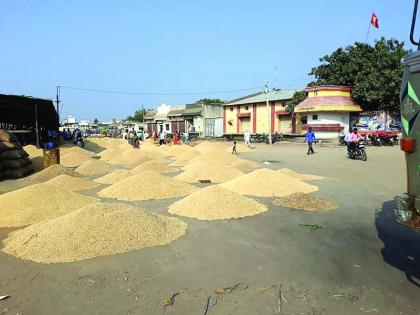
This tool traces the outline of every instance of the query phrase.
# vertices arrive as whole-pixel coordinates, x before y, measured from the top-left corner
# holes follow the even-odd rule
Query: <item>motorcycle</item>
[[[350,147],[349,155],[350,159],[355,159],[359,157],[364,161],[367,161],[367,155],[364,143],[358,142],[351,149]]]
[[[379,138],[382,145],[386,145],[393,146],[394,144],[393,139],[387,135],[383,134],[385,135],[379,135]]]
[[[380,146],[382,145],[381,140],[378,136],[374,135],[370,135],[368,136],[369,142],[369,144],[373,146]]]

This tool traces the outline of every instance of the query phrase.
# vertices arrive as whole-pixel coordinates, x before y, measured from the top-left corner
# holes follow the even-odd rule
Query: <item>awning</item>
[[[51,100],[37,98],[25,96],[9,95],[0,94],[0,123],[14,125],[20,128],[34,128],[37,115],[38,127],[49,130],[54,130],[58,131],[59,125],[59,118],[53,103]]]

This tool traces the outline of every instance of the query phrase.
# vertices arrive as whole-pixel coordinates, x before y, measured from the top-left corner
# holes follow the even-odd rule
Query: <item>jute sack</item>
[[[22,150],[16,149],[11,149],[11,150],[0,152],[0,160],[16,160],[25,157],[25,155]]]

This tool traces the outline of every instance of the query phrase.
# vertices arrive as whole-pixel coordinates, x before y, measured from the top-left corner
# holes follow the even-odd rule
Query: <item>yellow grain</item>
[[[59,187],[72,191],[77,191],[89,189],[92,189],[100,186],[99,184],[85,179],[84,178],[80,178],[67,175],[63,174],[65,175],[60,175],[46,182],[46,184],[48,184],[54,186]]]
[[[284,196],[299,192],[306,193],[314,192],[318,190],[318,186],[311,185],[280,172],[264,168],[263,168],[235,178],[225,183],[221,184],[221,186],[244,195],[248,195],[266,197]]]
[[[197,190],[197,188],[193,186],[165,176],[153,171],[146,171],[135,175],[134,175],[112,185],[100,191],[98,195],[102,197],[113,198],[121,200],[140,200],[161,199],[165,199],[187,195]]]
[[[217,185],[204,188],[170,205],[169,210],[170,213],[182,216],[194,218],[201,220],[213,220],[226,219],[241,218],[255,215],[259,213],[267,211],[267,207],[264,205],[252,199],[248,198]]]
[[[47,220],[18,231],[12,232],[3,242],[4,246],[2,252],[24,259],[46,264],[78,261],[95,257],[112,255],[131,251],[143,248],[168,244],[185,234],[187,225],[178,219],[154,214],[145,210],[122,204],[115,204],[95,203],[63,216]]]
[[[98,198],[89,197],[57,187],[43,183],[37,184],[7,193],[0,195],[0,227],[15,227],[28,225],[53,217],[59,216],[75,210],[84,206],[90,203],[97,202]]]

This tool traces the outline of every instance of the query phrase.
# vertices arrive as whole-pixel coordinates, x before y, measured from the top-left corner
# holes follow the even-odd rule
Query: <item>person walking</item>
[[[307,142],[308,144],[308,148],[307,155],[313,154],[315,153],[313,149],[313,144],[315,141],[315,136],[314,132],[313,132],[311,127],[308,127],[308,129],[306,133],[304,142]]]
[[[250,134],[248,130],[246,130],[244,134],[244,137],[245,147],[247,147],[251,149],[250,140]]]
[[[165,144],[166,133],[163,129],[160,133],[159,138],[159,144],[161,145]]]

